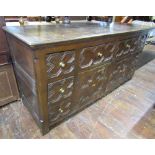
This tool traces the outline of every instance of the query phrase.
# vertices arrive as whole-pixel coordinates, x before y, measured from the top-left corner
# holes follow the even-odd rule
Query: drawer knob
[[[61,62],[59,63],[60,67],[64,68],[65,67],[65,63]]]
[[[63,113],[63,109],[59,108],[59,112],[62,113]]]
[[[95,87],[96,85],[97,84],[92,84],[92,87]]]
[[[127,44],[127,48],[130,48],[130,46],[131,45]]]
[[[60,92],[63,93],[66,91],[62,88],[60,88]]]
[[[100,57],[102,57],[104,55],[100,52],[99,52],[96,54]]]

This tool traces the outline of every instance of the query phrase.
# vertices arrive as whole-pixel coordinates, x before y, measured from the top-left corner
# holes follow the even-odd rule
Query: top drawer
[[[114,41],[114,43],[105,43],[101,45],[98,46],[85,48],[80,51],[79,62],[79,66],[82,70],[83,69],[93,66],[96,66],[100,64],[108,62],[112,60],[114,55],[114,50],[115,52],[116,46],[117,45]]]
[[[73,72],[75,67],[74,65],[75,59],[75,52],[73,51],[68,51],[64,52],[56,53],[52,54],[48,54],[46,57],[46,61],[47,69],[48,79],[51,79],[56,78],[60,76],[67,75]]]
[[[118,43],[116,51],[116,56],[115,54],[116,59],[120,59],[129,55],[134,55],[136,53],[140,53],[142,51],[145,44],[146,38],[147,38],[147,34],[141,34],[140,36],[134,37],[129,39],[118,41]]]
[[[136,53],[136,48],[138,45],[138,37],[136,38],[132,38],[124,40],[119,41],[118,44],[116,52],[116,59],[120,59],[127,55]]]

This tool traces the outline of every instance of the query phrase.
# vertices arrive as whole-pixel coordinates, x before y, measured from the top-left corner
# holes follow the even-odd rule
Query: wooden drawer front
[[[66,75],[67,74],[72,73],[75,67],[74,65],[75,57],[75,52],[73,51],[66,51],[68,52],[63,52],[52,54],[47,55],[46,60],[47,67],[47,71],[48,77],[49,79],[58,77],[62,75]]]
[[[74,81],[73,83],[74,78],[73,77],[69,77],[71,78],[68,78],[61,80],[48,84],[48,103],[50,104],[58,102],[65,99],[69,97],[71,97],[73,89],[73,85]]]
[[[91,103],[96,100],[102,97],[103,96],[105,91],[107,78],[106,71],[106,66],[100,66],[102,67],[95,68],[89,71],[83,72],[78,75],[78,80],[76,86],[77,92],[76,90],[77,96],[77,100],[79,100],[78,106],[79,108],[86,105],[87,104]]]
[[[122,84],[128,80],[131,79],[135,71],[138,59],[138,55],[136,56],[134,57],[136,58],[129,58],[128,60],[128,58],[120,62],[116,62],[110,66],[108,72],[109,78],[107,86],[106,92],[110,92],[121,85]]]
[[[49,108],[49,118],[50,126],[51,126],[61,120],[65,118],[67,118],[65,117],[72,113],[73,110],[71,100],[64,100],[60,102],[58,103],[60,104],[54,105],[50,105]]]
[[[138,45],[138,38],[131,38],[133,39],[129,39],[121,41],[118,42],[118,47],[116,51],[116,59],[120,59],[124,57],[125,56],[129,55],[130,54],[135,54],[136,53],[136,49]]]
[[[82,51],[80,53],[79,65],[81,69],[87,68],[93,66],[101,64],[107,62],[111,61],[113,59],[113,55],[116,48],[116,43],[107,43],[94,47],[90,47],[82,49]]]
[[[133,55],[137,53],[140,53],[142,51],[145,44],[145,43],[147,36],[146,34],[142,34],[144,35],[140,35],[139,37],[136,37],[129,39],[121,41],[118,42],[118,46],[116,52],[116,59],[120,59],[124,57],[124,56]]]

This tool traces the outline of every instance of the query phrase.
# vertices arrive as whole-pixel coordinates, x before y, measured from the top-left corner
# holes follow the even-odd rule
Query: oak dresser
[[[63,24],[40,25],[26,26],[12,26],[4,27],[4,29],[7,33],[7,37],[9,41],[14,66],[21,96],[25,105],[31,113],[44,134],[45,134],[52,128],[70,116],[80,111],[112,91],[128,80],[132,78],[135,70],[139,55],[142,51],[148,34],[151,29],[150,27],[112,23],[108,26],[103,25],[99,22],[79,22],[77,21],[67,25]]]

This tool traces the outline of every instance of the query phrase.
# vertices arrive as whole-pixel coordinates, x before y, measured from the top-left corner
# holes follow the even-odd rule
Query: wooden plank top
[[[47,44],[57,43],[61,42],[77,40],[86,39],[94,37],[98,37],[126,33],[135,32],[152,29],[152,27],[136,25],[131,25],[115,23],[111,23],[110,26],[106,26],[100,22],[77,21],[78,22],[71,22],[71,24],[60,24],[36,25],[16,26],[7,26],[3,27],[4,30],[25,43],[30,46],[35,46]]]

